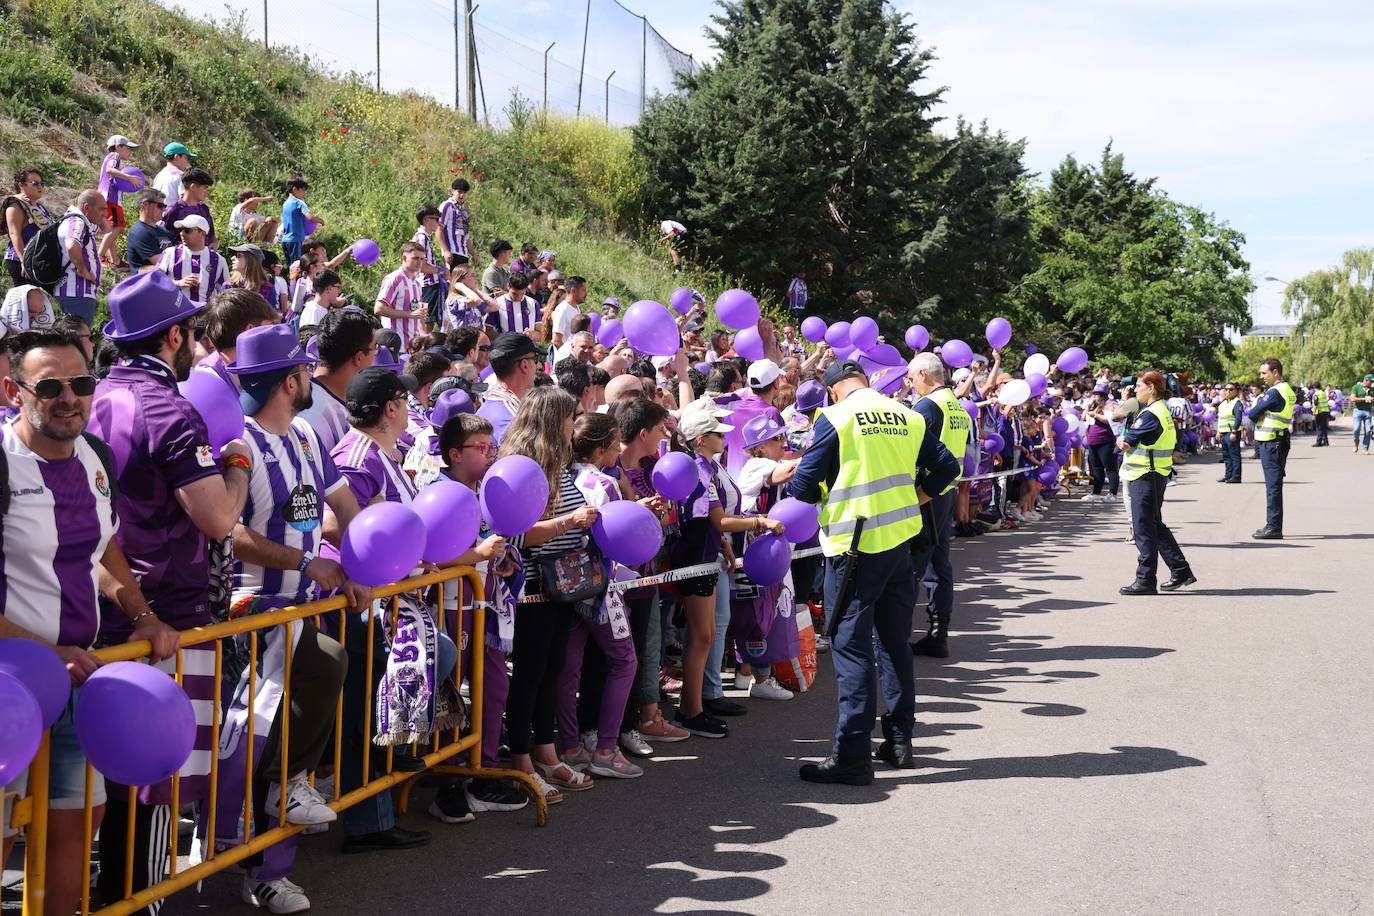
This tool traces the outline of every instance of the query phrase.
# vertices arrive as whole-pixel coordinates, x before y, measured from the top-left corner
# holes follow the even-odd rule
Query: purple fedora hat
[[[167,275],[159,270],[137,274],[118,283],[111,291],[107,299],[112,319],[103,326],[102,334],[113,340],[132,340],[146,337],[184,321],[202,310],[206,306],[189,300]]]
[[[289,326],[277,324],[250,328],[238,336],[236,343],[236,359],[234,363],[226,366],[226,370],[239,375],[252,375],[299,365],[312,365],[317,361],[306,353]]]
[[[746,421],[742,428],[742,444],[746,449],[755,447],[763,443],[786,433],[788,428],[772,413],[763,413],[752,417]]]

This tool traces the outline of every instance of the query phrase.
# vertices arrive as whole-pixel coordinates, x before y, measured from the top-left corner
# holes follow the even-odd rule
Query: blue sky
[[[1374,77],[1369,41],[1374,32],[1374,3],[1345,0],[1101,0],[1046,3],[1010,0],[897,0],[893,5],[914,19],[922,43],[936,50],[931,82],[949,87],[939,114],[979,121],[1028,140],[1028,166],[1045,175],[1068,153],[1092,162],[1110,138],[1137,175],[1154,176],[1172,197],[1212,212],[1247,235],[1246,253],[1256,276],[1255,317],[1261,323],[1281,321],[1282,287],[1261,277],[1289,279],[1335,262],[1347,247],[1374,245],[1374,226],[1367,217],[1374,183],[1374,122],[1365,97]],[[542,50],[552,40],[551,105],[574,106],[584,0],[482,0],[476,16],[489,109],[501,109],[513,83],[533,99],[542,95]],[[382,74],[386,89],[414,88],[453,101],[452,0],[383,0]],[[297,43],[345,69],[373,70],[373,4],[367,0],[269,0],[273,42]],[[583,97],[584,109],[602,115],[603,81],[611,69],[611,119],[623,122],[634,118],[640,79],[639,22],[607,0],[594,0]],[[703,61],[713,53],[703,31],[716,6],[707,0],[622,0],[627,8],[644,13],[667,40]],[[184,0],[180,5],[199,15],[224,16],[224,0]],[[261,2],[231,0],[230,6],[248,10],[250,29],[260,28]],[[651,59],[647,83],[666,86],[666,71]]]

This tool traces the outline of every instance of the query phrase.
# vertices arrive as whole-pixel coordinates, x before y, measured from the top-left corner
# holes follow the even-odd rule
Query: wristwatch
[[[301,559],[298,565],[298,572],[304,573],[307,568],[316,557],[312,551],[304,551]]]

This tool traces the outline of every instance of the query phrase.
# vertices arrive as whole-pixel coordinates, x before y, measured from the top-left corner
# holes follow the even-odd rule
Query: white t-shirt
[[[679,234],[684,234],[688,231],[685,226],[679,222],[671,220],[663,220],[660,225],[662,233],[666,235]]]
[[[182,170],[169,163],[153,178],[153,187],[165,195],[169,203],[179,198],[183,190]]]
[[[317,300],[311,299],[304,307],[300,315],[300,327],[307,327],[313,325],[318,325],[323,318],[328,314],[329,310],[319,304]]]
[[[552,320],[552,333],[562,335],[565,342],[571,337],[573,323],[577,316],[581,314],[577,306],[564,300],[555,308]]]
[[[286,278],[281,276],[276,276],[274,279],[274,285],[276,290],[277,298],[276,304],[279,311],[283,309],[283,303],[289,306],[290,292],[289,284]]]
[[[739,472],[738,484],[741,492],[741,510],[747,514],[757,514],[757,498],[768,484],[768,480],[778,465],[779,461],[758,457],[750,457]]]

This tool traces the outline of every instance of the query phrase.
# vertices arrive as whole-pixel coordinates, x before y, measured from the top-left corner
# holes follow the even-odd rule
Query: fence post
[[[556,45],[556,41],[552,41],[546,48],[543,55],[543,113],[546,119],[548,104],[547,100],[548,92],[548,56],[552,48]]]
[[[465,16],[467,77],[467,109],[469,118],[474,124],[477,120],[477,89],[474,62],[476,57],[473,18],[474,9],[471,0],[464,0]]]
[[[586,9],[584,20],[584,36],[579,73],[578,96],[576,110],[576,116],[580,116],[583,84],[585,72],[585,61],[590,13],[591,7],[591,0],[587,0]]]
[[[605,84],[605,107],[604,111],[605,117],[605,123],[609,125],[609,83],[612,77],[615,75],[616,71],[613,69],[606,79]]]

